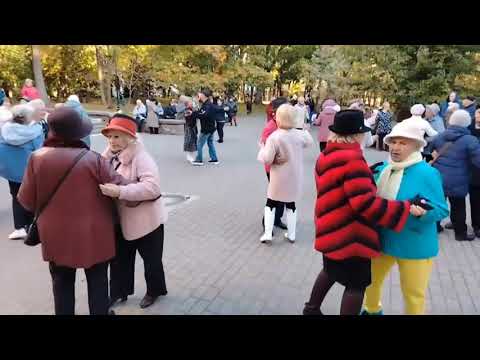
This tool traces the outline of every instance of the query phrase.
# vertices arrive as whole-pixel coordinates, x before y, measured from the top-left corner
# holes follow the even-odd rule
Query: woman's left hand
[[[416,205],[411,205],[410,208],[410,214],[414,215],[412,216],[420,217],[424,215],[427,211],[421,207]]]
[[[101,190],[103,195],[114,198],[118,198],[120,195],[120,188],[118,185],[114,184],[103,184],[105,185],[100,184],[99,186]]]

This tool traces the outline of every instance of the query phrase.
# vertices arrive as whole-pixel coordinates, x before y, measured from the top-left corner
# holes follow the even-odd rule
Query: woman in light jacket
[[[42,146],[44,139],[42,128],[38,123],[32,123],[32,117],[34,113],[34,109],[27,104],[14,106],[11,114],[6,110],[6,118],[8,121],[1,127],[0,146],[0,177],[5,178],[8,182],[12,199],[12,207],[15,230],[8,237],[12,240],[25,238],[27,234],[27,229],[33,220],[33,214],[26,210],[20,204],[17,199],[17,195],[20,188],[28,160],[32,152],[38,149]]]
[[[259,239],[263,243],[271,244],[273,235],[272,233],[274,224],[276,209],[285,203],[287,218],[287,232],[284,237],[293,244],[296,238],[296,230],[297,212],[295,202],[299,200],[302,191],[303,177],[303,152],[305,148],[313,144],[313,140],[308,131],[296,129],[296,111],[294,107],[289,104],[282,104],[276,112],[276,119],[279,128],[268,137],[264,146],[262,146],[258,155],[258,160],[267,165],[271,165],[270,180],[268,187],[267,200],[264,210],[264,214],[265,234]]]
[[[134,275],[136,251],[138,251],[144,262],[145,275],[147,291],[140,304],[140,308],[145,308],[153,304],[158,297],[167,294],[162,258],[164,234],[164,224],[167,219],[167,213],[161,197],[159,174],[157,166],[142,144],[137,140],[135,119],[122,114],[115,114],[106,128],[102,130],[102,134],[108,138],[108,148],[104,151],[103,156],[110,160],[116,171],[127,179],[138,182],[124,186],[109,184],[99,185],[103,194],[119,200],[138,202],[135,206],[117,200],[121,229],[117,234],[117,258],[111,263],[111,306],[118,300],[126,301],[127,296],[134,293]]]
[[[150,100],[146,100],[147,113],[146,122],[146,127],[148,127],[150,132],[150,134],[158,134],[159,132],[159,119],[157,113],[157,107],[154,101]]]
[[[339,110],[334,100],[328,99],[322,104],[322,110],[316,119],[315,123],[319,126],[318,134],[318,138],[320,149],[322,152],[326,147],[327,142],[329,134],[329,126],[333,125],[335,114]]]

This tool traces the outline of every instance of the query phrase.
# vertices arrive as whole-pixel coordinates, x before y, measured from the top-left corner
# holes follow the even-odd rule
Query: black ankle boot
[[[458,241],[471,241],[475,240],[475,234],[469,233],[466,233],[462,234],[455,234],[455,239]]]
[[[323,314],[320,309],[312,307],[306,303],[304,308],[303,311],[303,315],[308,316],[318,316],[323,315]]]

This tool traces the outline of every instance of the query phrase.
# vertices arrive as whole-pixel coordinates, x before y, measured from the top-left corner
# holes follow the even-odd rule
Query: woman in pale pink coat
[[[162,258],[164,234],[164,224],[168,217],[161,196],[159,181],[159,174],[157,166],[142,144],[137,140],[136,133],[137,126],[134,118],[121,114],[115,114],[108,125],[101,133],[108,138],[109,145],[103,154],[113,165],[116,171],[124,177],[137,182],[124,186],[110,184],[100,185],[102,194],[118,199],[117,204],[121,230],[117,231],[117,256],[111,265],[111,279],[110,288],[111,306],[118,300],[126,301],[128,296],[134,293],[134,278],[135,258],[137,249],[144,262],[147,292],[140,304],[140,308],[145,308],[153,304],[158,297],[167,294]],[[124,201],[137,202],[132,204]]]
[[[335,113],[339,111],[339,107],[334,100],[328,99],[322,104],[322,110],[316,119],[315,124],[319,126],[318,133],[318,139],[320,146],[320,151],[324,150],[326,146],[329,134],[329,126],[333,124]]]
[[[303,149],[313,143],[313,139],[307,130],[301,130],[295,129],[296,123],[296,111],[294,107],[289,104],[282,104],[276,112],[276,120],[279,128],[269,136],[264,146],[262,146],[258,155],[258,160],[267,165],[271,165],[266,205],[264,211],[265,233],[260,239],[261,242],[270,244],[272,240],[273,234],[272,235],[276,209],[280,203],[285,203],[287,218],[287,232],[285,236],[291,243],[295,242],[296,234],[296,225],[297,213],[295,203],[299,198],[301,194],[303,179]]]

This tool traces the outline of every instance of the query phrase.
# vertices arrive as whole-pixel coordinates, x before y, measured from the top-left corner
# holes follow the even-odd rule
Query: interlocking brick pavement
[[[293,245],[283,239],[283,232],[276,228],[272,246],[262,245],[259,241],[262,232],[261,219],[266,196],[267,181],[263,167],[256,159],[258,149],[257,142],[264,122],[263,118],[251,116],[241,119],[238,127],[225,126],[225,143],[215,145],[221,164],[216,166],[192,167],[186,160],[182,151],[183,136],[142,134],[142,139],[159,166],[163,192],[193,195],[192,199],[170,209],[170,216],[165,228],[164,263],[169,293],[147,309],[140,309],[138,305],[145,292],[142,259],[137,255],[135,293],[126,303],[117,305],[114,310],[119,314],[193,314],[197,315],[232,314],[300,314],[315,279],[322,266],[321,254],[313,250],[313,212],[315,197],[313,170],[318,153],[318,144],[305,151],[304,193],[298,204],[297,242]],[[19,241],[10,241],[6,239],[12,228],[10,197],[7,182],[1,181],[0,186],[0,281],[2,288],[0,299],[0,314],[53,314],[53,303],[48,265],[41,259],[40,247],[28,248]],[[431,314],[478,314],[480,310],[480,239],[470,243],[459,243],[454,240],[452,232],[447,230],[440,237],[440,253],[435,262],[427,298],[427,312]],[[383,302],[386,314],[403,314],[403,305],[398,271],[395,267],[384,285]],[[336,284],[327,296],[322,311],[327,314],[338,314],[343,288]],[[77,314],[88,314],[85,276],[81,271],[77,271]],[[387,154],[367,149],[366,158],[371,163],[383,160]],[[106,144],[102,136],[93,136],[93,150],[101,151]],[[208,161],[207,148],[203,153]],[[316,138],[316,128],[311,132]]]

